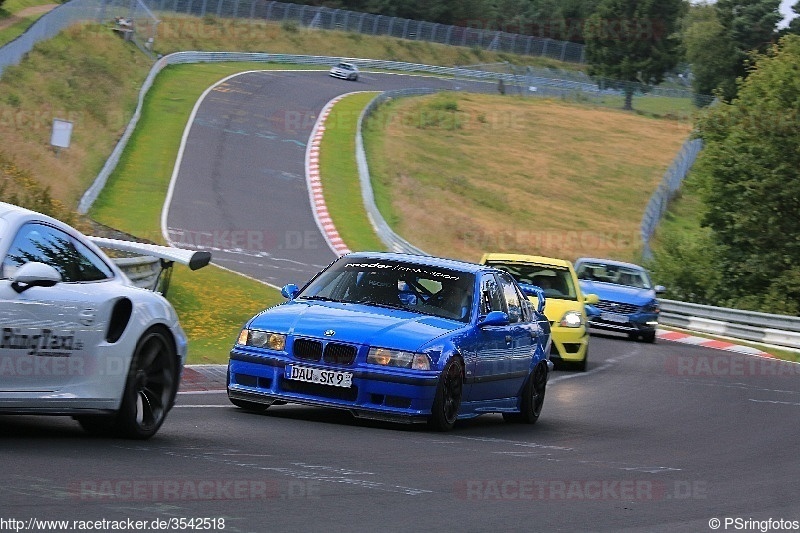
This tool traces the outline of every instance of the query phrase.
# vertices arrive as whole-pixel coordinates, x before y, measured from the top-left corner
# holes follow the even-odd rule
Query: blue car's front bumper
[[[589,323],[590,328],[611,331],[617,331],[632,334],[651,334],[657,329],[658,313],[633,313],[635,314],[620,315],[612,320],[605,318],[601,315],[597,315],[590,318]]]
[[[305,362],[285,357],[251,353],[236,349],[230,352],[227,389],[229,398],[269,405],[276,401],[345,409],[360,417],[403,422],[425,422],[430,415],[439,377],[438,370],[422,371],[359,365],[345,367]],[[346,388],[286,379],[286,365],[298,365],[326,370],[352,372],[352,385]]]

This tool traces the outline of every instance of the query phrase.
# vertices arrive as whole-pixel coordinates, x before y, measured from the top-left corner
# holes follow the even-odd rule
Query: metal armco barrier
[[[796,317],[738,310],[669,300],[660,300],[662,310],[659,322],[665,325],[679,327],[693,331],[751,341],[796,349],[800,349],[800,317]]]
[[[397,97],[431,94],[438,91],[434,89],[405,89],[407,90],[388,91],[376,96],[365,108],[358,119],[356,138],[356,157],[363,202],[371,223],[377,234],[390,251],[422,255],[429,255],[396,234],[382,216],[375,202],[363,141],[362,131],[363,121],[384,102],[392,98]]]
[[[652,194],[644,213],[640,226],[640,231],[643,244],[643,256],[645,260],[653,258],[650,246],[650,240],[667,210],[670,202],[680,188],[684,180],[689,173],[703,146],[702,139],[691,138],[684,142],[683,146],[671,165],[665,173],[657,189]]]

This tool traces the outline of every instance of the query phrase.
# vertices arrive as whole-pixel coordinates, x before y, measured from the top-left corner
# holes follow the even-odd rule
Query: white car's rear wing
[[[207,251],[196,251],[179,248],[114,239],[100,237],[88,236],[89,240],[101,248],[107,248],[160,258],[169,261],[173,261],[187,266],[192,270],[197,270],[207,265],[211,259],[211,253]]]

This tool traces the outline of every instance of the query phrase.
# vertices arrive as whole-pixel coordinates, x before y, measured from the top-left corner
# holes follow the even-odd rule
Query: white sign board
[[[72,122],[54,118],[51,139],[51,145],[61,148],[68,148],[70,144],[71,134],[73,126]]]

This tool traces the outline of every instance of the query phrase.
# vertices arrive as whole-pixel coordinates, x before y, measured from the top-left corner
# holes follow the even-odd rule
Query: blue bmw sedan
[[[492,267],[446,259],[394,253],[362,252],[344,255],[315,276],[302,289],[290,284],[281,290],[288,301],[261,312],[246,323],[230,353],[227,390],[232,403],[244,409],[260,411],[276,404],[293,403],[347,410],[359,417],[402,422],[428,422],[434,430],[450,430],[456,421],[486,413],[501,413],[508,420],[534,424],[540,416],[551,363],[548,358],[551,340],[548,319],[542,314],[544,299],[540,292],[537,310],[510,275]]]

